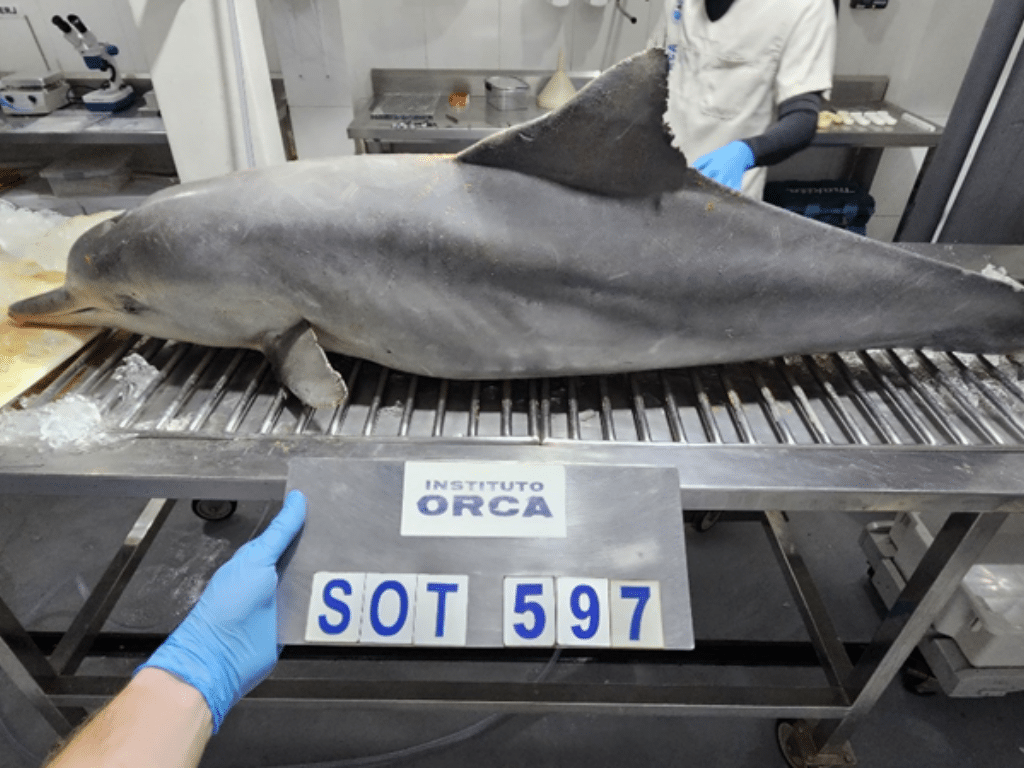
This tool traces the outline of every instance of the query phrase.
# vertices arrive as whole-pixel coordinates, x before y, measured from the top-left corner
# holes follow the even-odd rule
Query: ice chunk
[[[29,249],[54,227],[68,218],[50,211],[38,212],[19,208],[4,200],[0,200],[0,251],[5,251],[17,260],[25,258]],[[48,268],[64,270],[64,262]]]
[[[66,268],[68,254],[75,241],[84,233],[101,222],[118,215],[121,211],[114,210],[79,216],[67,217],[49,211],[39,212],[18,208],[0,199],[0,261],[9,263],[28,262],[34,265],[34,271],[55,272],[63,273]]]
[[[108,427],[115,425],[119,417],[118,406],[131,403],[142,396],[161,373],[140,355],[133,353],[125,358],[110,376],[115,386],[102,403],[93,398],[75,394],[68,395],[58,401],[34,408],[29,401],[23,401],[23,409],[0,411],[0,445],[29,445],[39,442],[50,448],[79,450],[113,442],[119,435],[108,433]]]
[[[105,402],[111,409],[110,418],[115,421],[123,415],[123,409],[129,406],[139,398],[143,396],[160,375],[160,371],[154,367],[143,357],[136,353],[132,353],[123,359],[111,375],[112,387],[106,396]]]
[[[41,406],[0,412],[0,444],[30,444],[34,442],[41,442],[53,449],[83,449],[110,442],[114,439],[104,431],[102,414],[98,405],[94,400],[80,395],[69,395],[61,400]]]
[[[111,378],[122,390],[126,398],[133,398],[142,394],[160,375],[160,371],[149,363],[145,358],[135,352],[126,357],[112,374]]]

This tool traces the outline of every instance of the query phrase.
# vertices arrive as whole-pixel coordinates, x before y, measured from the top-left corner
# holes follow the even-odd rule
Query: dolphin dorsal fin
[[[455,156],[457,161],[507,169],[547,179],[572,187],[599,194],[620,197],[655,195],[679,189],[692,177],[683,154],[671,146],[671,137],[663,121],[667,96],[667,59],[663,49],[652,48],[624,60],[591,82],[561,107],[529,122],[509,128],[480,141]]]

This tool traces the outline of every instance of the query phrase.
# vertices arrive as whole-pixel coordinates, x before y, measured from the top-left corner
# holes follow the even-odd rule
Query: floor
[[[233,711],[207,750],[203,766],[284,766],[326,761],[343,768],[390,764],[427,767],[468,765],[556,767],[644,765],[757,767],[785,765],[775,744],[773,721],[756,719],[684,719],[601,716],[491,716],[487,714],[264,708],[243,705]],[[144,504],[138,500],[0,496],[0,595],[31,630],[56,632],[66,627]],[[895,681],[851,739],[860,765],[882,768],[913,765],[946,768],[1024,766],[1024,693],[986,700],[914,696]],[[805,640],[800,621],[759,524],[728,521],[703,534],[686,531],[693,610],[697,637],[720,639]],[[262,503],[242,503],[233,518],[217,523],[203,523],[185,502],[179,503],[107,623],[107,631],[168,632],[185,614],[211,574],[277,507]],[[856,541],[870,515],[792,514],[794,530],[844,641],[866,642],[878,622],[878,604],[866,580],[866,563]],[[42,761],[46,729],[3,680],[0,686],[0,768],[28,768]],[[589,672],[583,665],[558,664],[551,675],[558,679],[586,679]],[[803,670],[778,670],[781,684],[811,673]],[[744,667],[729,672],[742,682]],[[437,675],[451,671],[439,662]],[[544,663],[527,673],[539,676]]]

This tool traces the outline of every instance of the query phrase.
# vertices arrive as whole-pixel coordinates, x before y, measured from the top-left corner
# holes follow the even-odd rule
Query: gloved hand
[[[708,177],[737,191],[741,191],[743,175],[746,171],[754,167],[755,163],[754,153],[747,143],[737,140],[702,156],[696,160],[693,167]]]
[[[301,492],[291,491],[280,512],[262,534],[239,549],[232,558],[218,569],[188,616],[137,672],[149,666],[167,671],[198,690],[205,698],[213,717],[213,733],[217,732],[229,709],[271,673],[281,652],[277,644],[277,561],[301,529],[306,516],[306,500]]]

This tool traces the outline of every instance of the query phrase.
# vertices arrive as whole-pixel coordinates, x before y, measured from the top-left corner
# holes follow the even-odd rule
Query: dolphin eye
[[[131,296],[124,295],[120,295],[117,297],[120,302],[123,311],[129,314],[138,314],[144,311],[146,308],[143,304]]]

